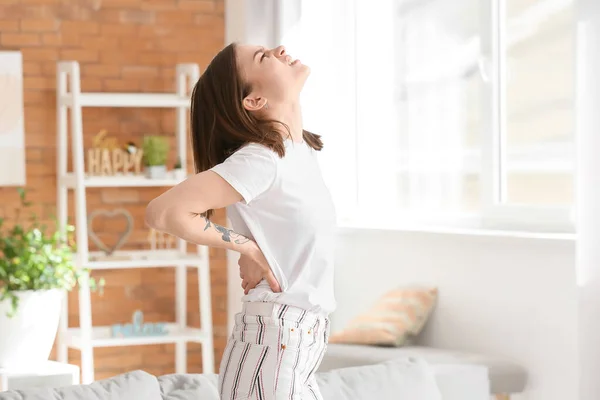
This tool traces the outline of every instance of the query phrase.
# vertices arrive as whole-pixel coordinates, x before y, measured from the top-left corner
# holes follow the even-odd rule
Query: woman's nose
[[[275,56],[276,57],[281,57],[286,55],[286,50],[284,46],[282,45],[280,46],[279,46],[274,49],[273,48],[273,53]]]

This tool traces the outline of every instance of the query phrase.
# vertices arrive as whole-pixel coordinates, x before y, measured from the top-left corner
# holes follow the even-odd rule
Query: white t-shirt
[[[276,153],[264,146],[254,143],[244,146],[211,170],[217,173],[237,190],[244,200],[226,208],[234,231],[255,240],[261,249],[282,289],[282,293],[274,293],[265,280],[243,297],[241,301],[267,301],[300,307],[310,311],[327,315],[337,307],[334,296],[334,238],[336,221],[335,210],[329,191],[324,182],[318,162],[316,151],[306,144],[285,140],[286,155],[281,159]]]

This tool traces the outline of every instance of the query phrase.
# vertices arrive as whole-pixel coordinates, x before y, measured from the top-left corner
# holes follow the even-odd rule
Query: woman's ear
[[[258,111],[262,109],[266,106],[267,103],[267,99],[263,97],[253,97],[250,95],[245,98],[244,97],[243,104],[244,108],[248,111]]]

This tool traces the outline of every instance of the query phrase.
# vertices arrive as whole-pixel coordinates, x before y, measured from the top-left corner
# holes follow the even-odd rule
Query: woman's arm
[[[240,201],[242,197],[236,190],[217,174],[211,171],[206,171],[195,175],[157,197],[147,205],[145,218],[146,224],[153,229],[173,235],[195,244],[217,247],[235,251],[246,255],[250,255],[259,249],[255,242],[238,233],[214,223],[200,215],[210,209],[219,209]]]
[[[254,241],[231,230],[213,223],[200,215],[208,210],[222,208],[243,200],[249,202],[269,189],[277,176],[277,163],[273,152],[264,146],[256,144],[250,144],[241,148],[223,162],[206,171],[195,175],[167,191],[149,203],[146,210],[146,224],[158,231],[165,232],[195,244],[232,250],[240,253],[252,262],[250,266],[242,271],[243,287],[248,290],[254,288],[263,279],[267,281],[273,291],[280,293],[281,289],[262,251]]]
[[[206,171],[193,176],[167,191],[150,202],[147,207],[145,219],[148,226],[158,231],[165,232],[195,244],[217,247],[232,250],[240,253],[252,261],[251,270],[243,280],[242,287],[247,291],[256,286],[264,278],[274,292],[280,292],[281,289],[264,255],[256,243],[244,236],[222,226],[213,223],[199,214],[211,209],[222,208],[242,200],[242,196],[228,183],[217,174],[212,171]]]
[[[237,251],[251,261],[242,282],[242,287],[247,292],[265,279],[274,292],[281,292],[281,288],[262,251],[255,242],[242,235],[224,227],[213,223],[200,215],[207,210],[222,208],[242,200],[242,196],[228,183],[213,171],[206,171],[195,175],[162,194],[150,202],[146,208],[146,225],[159,231],[165,232],[191,243]]]

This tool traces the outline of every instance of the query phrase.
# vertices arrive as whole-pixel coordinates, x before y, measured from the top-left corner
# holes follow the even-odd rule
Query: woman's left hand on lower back
[[[257,244],[255,250],[241,254],[238,264],[240,268],[240,278],[243,280],[241,285],[245,294],[248,294],[250,290],[256,287],[263,279],[266,280],[269,285],[274,292],[281,292],[280,286],[275,277],[264,255]]]

